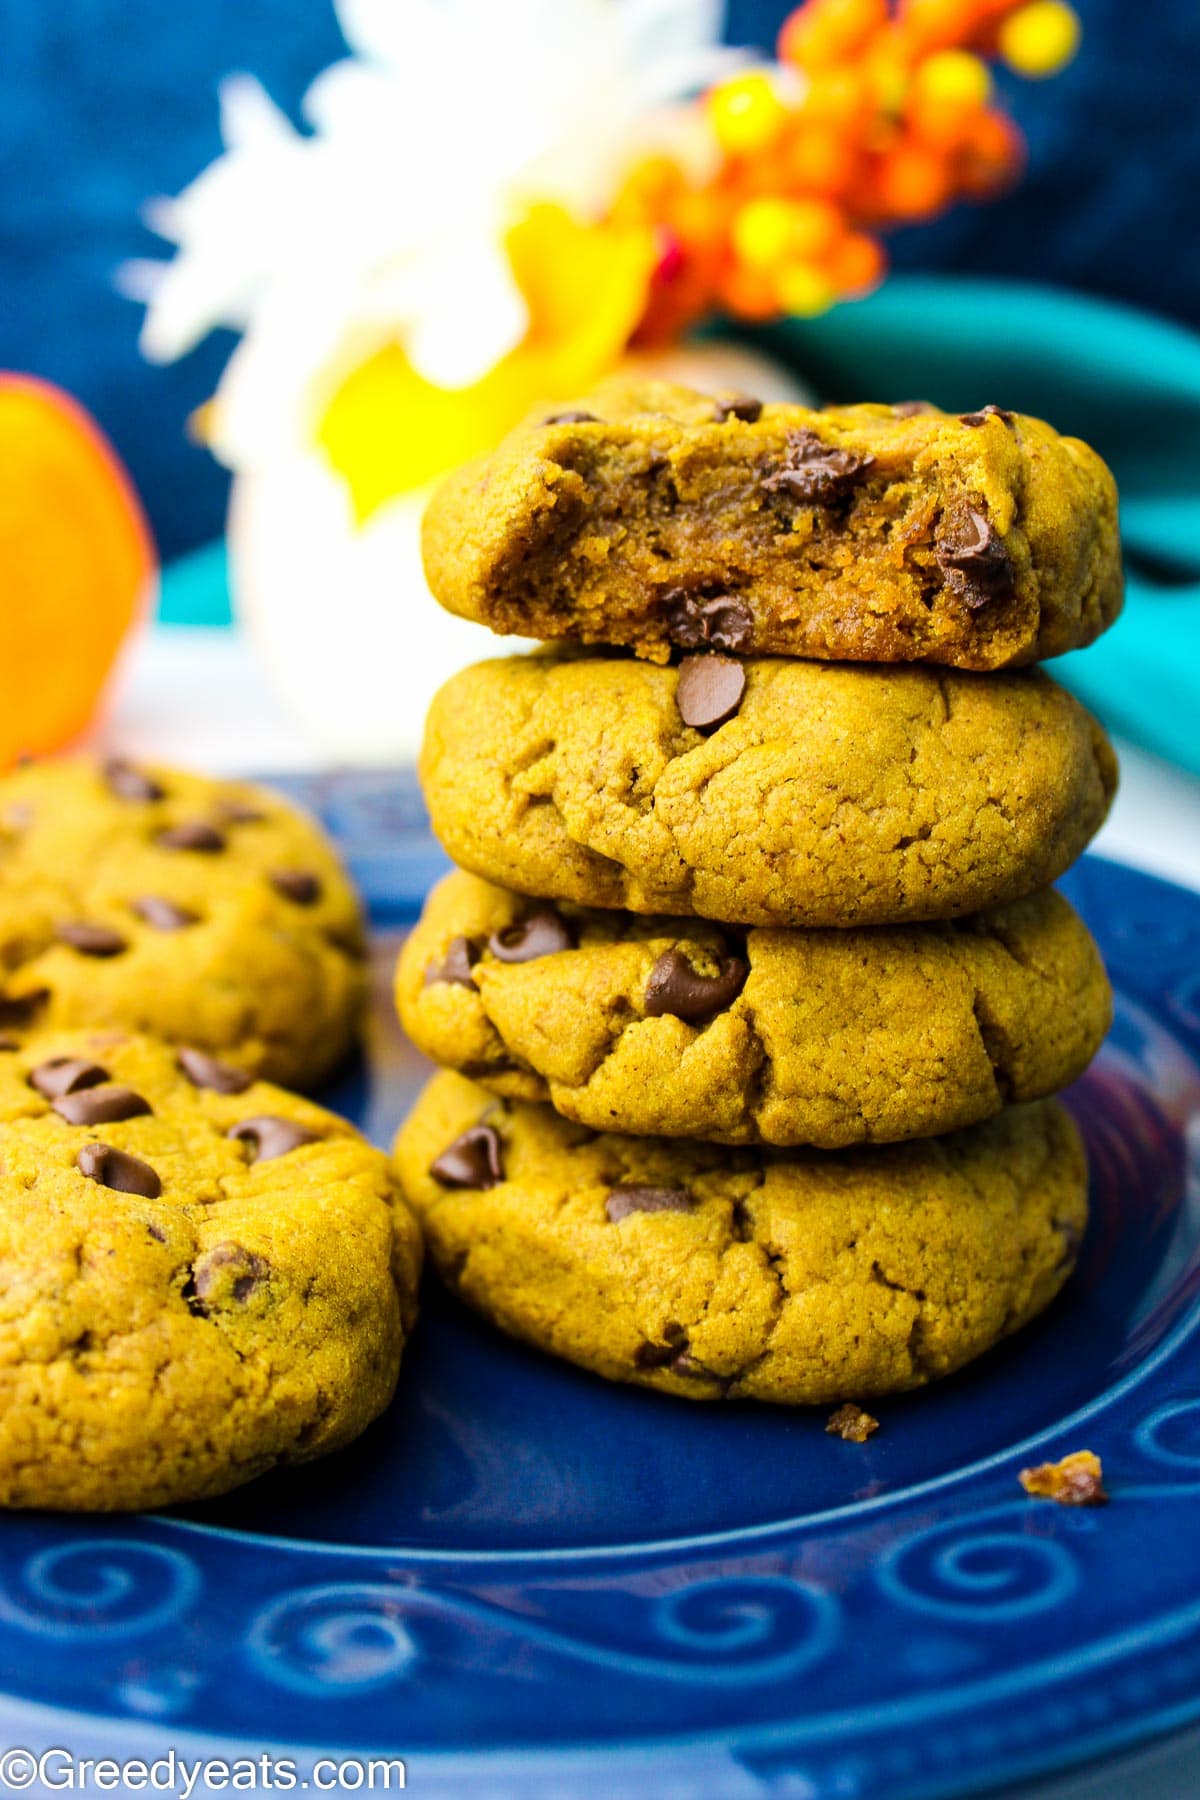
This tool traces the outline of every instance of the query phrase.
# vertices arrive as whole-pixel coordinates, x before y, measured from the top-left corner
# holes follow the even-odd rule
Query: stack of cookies
[[[1081,1074],[1108,1029],[1111,1000],[1094,942],[1052,886],[1102,824],[1116,784],[1115,758],[1096,720],[1032,663],[1092,640],[1119,612],[1121,584],[1114,483],[1088,446],[994,406],[956,418],[919,403],[812,411],[643,383],[614,386],[577,408],[535,421],[444,485],[426,520],[427,574],[443,605],[497,629],[564,645],[466,669],[433,702],[420,771],[435,830],[459,867],[433,894],[397,970],[398,1009],[410,1036],[448,1071],[433,1078],[396,1143],[400,1176],[443,1278],[506,1331],[609,1377],[691,1397],[826,1403],[902,1390],[949,1373],[1045,1308],[1073,1268],[1086,1218],[1086,1168],[1076,1131],[1053,1094]]]

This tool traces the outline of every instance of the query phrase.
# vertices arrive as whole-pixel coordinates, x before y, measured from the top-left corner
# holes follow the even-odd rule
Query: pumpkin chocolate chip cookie
[[[80,760],[32,765],[0,779],[0,1030],[116,1025],[192,1044],[291,1086],[314,1086],[343,1058],[352,1044],[365,992],[363,935],[357,899],[333,852],[313,822],[281,798],[260,788],[115,759],[102,763]]]
[[[499,1100],[455,1073],[434,1077],[396,1141],[397,1165],[405,1191],[422,1221],[434,1264],[463,1299],[513,1335],[605,1376],[692,1398],[746,1397],[785,1403],[822,1404],[900,1391],[945,1376],[1041,1312],[1073,1267],[1086,1219],[1086,1167],[1077,1132],[1057,1101],[1014,1107],[968,1131],[909,1144],[826,1153],[758,1151],[590,1132],[539,1106]]]
[[[394,1389],[404,1340],[414,1323],[421,1250],[418,1226],[399,1195],[388,1161],[339,1118],[203,1054],[112,1031],[41,1035],[0,1054],[0,1505],[114,1511],[219,1495],[275,1465],[306,1461],[347,1444],[385,1407]]]
[[[1116,783],[1115,757],[1099,725],[1071,695],[1036,669],[981,677],[920,667],[889,668],[705,655],[665,668],[627,657],[559,654],[507,658],[475,665],[454,676],[433,700],[420,771],[435,831],[455,862],[503,886],[557,900],[645,913],[687,914],[759,926],[839,927],[954,918],[1024,897],[1056,879],[1085,847],[1106,815]]]
[[[752,930],[740,935],[695,920],[635,916],[531,901],[461,872],[436,887],[398,962],[395,996],[407,1035],[433,1060],[468,1074],[496,1094],[550,1103],[565,1117],[599,1130],[708,1139],[722,1143],[837,1146],[938,1134],[988,1118],[1007,1102],[1041,1098],[1074,1081],[1098,1050],[1111,1019],[1111,995],[1096,946],[1068,902],[1051,890],[957,923],[839,931]]]
[[[880,662],[924,660],[977,671],[1011,667],[1087,644],[1114,621],[1122,596],[1115,485],[1108,468],[1088,446],[1036,420],[992,406],[964,415],[870,405],[812,411],[796,406],[723,401],[664,383],[616,381],[577,408],[537,417],[511,434],[492,455],[450,476],[433,499],[424,526],[425,563],[431,589],[446,608],[505,633],[631,646],[652,660],[666,660],[672,647]]]

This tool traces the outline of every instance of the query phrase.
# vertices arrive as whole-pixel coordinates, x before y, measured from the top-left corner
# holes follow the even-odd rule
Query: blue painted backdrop
[[[111,271],[125,256],[149,253],[156,242],[138,225],[137,207],[148,194],[177,191],[218,149],[214,85],[231,68],[256,72],[280,103],[292,111],[312,75],[342,50],[329,0],[196,0],[185,8],[138,0],[0,0],[0,365],[36,371],[74,390],[98,414],[133,467],[166,556],[210,538],[221,529],[224,477],[184,436],[185,415],[211,392],[227,346],[211,342],[171,371],[147,369],[136,356],[137,309],[113,293]],[[959,213],[895,242],[900,267],[953,267],[1030,276],[1122,297],[1200,324],[1200,108],[1200,30],[1196,0],[1080,0],[1087,42],[1076,67],[1045,88],[1013,84],[1012,103],[1032,142],[1032,170],[1021,191],[999,205]],[[786,8],[782,0],[731,0],[729,36],[768,45]]]

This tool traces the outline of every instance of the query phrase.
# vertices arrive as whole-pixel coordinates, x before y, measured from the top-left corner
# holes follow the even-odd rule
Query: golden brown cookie
[[[1089,446],[1034,419],[993,407],[957,417],[926,407],[853,406],[816,412],[793,405],[762,405],[744,396],[722,401],[665,383],[616,381],[578,406],[541,415],[512,433],[493,454],[449,477],[431,501],[423,532],[429,586],[446,608],[505,633],[629,646],[664,661],[672,647],[880,662],[924,660],[977,671],[1015,666],[1089,643],[1117,617],[1122,595],[1115,482]]]
[[[463,1299],[512,1335],[606,1376],[691,1398],[748,1397],[786,1403],[821,1404],[899,1391],[945,1376],[1035,1316],[1058,1292],[1074,1263],[1086,1220],[1086,1170],[1082,1146],[1067,1113],[1053,1100],[1009,1109],[986,1123],[947,1137],[836,1153],[759,1151],[588,1132],[544,1107],[496,1099],[455,1073],[433,1078],[396,1142],[400,1181],[424,1226],[434,1265]]]
[[[773,926],[851,926],[957,917],[1023,897],[1055,880],[1081,852],[1105,817],[1116,783],[1115,757],[1099,725],[1073,697],[1036,669],[983,677],[918,667],[888,668],[698,655],[667,669],[621,656],[572,656],[559,653],[487,661],[456,674],[434,698],[420,770],[435,831],[454,861],[488,879],[522,892],[581,904]]]
[[[386,1406],[394,1389],[404,1340],[414,1324],[421,1251],[419,1230],[398,1192],[386,1158],[338,1117],[265,1083],[248,1084],[232,1067],[143,1038],[94,1031],[40,1036],[0,1056],[0,1505],[102,1511],[157,1506],[222,1493],[276,1465],[306,1461],[346,1445]]]
[[[755,929],[736,936],[704,922],[550,906],[455,872],[436,887],[398,962],[395,996],[406,1032],[424,1053],[509,1098],[551,1102],[560,1114],[595,1129],[736,1143],[834,1147],[938,1134],[988,1118],[1004,1104],[1054,1093],[1079,1076],[1100,1046],[1111,1019],[1111,994],[1097,948],[1069,904],[1052,890],[958,923],[805,932]]]
[[[29,765],[0,780],[0,1031],[119,1025],[219,1053],[288,1085],[313,1087],[345,1057],[354,1039],[365,994],[363,931],[358,901],[332,849],[311,819],[267,789],[157,767],[79,760]]]

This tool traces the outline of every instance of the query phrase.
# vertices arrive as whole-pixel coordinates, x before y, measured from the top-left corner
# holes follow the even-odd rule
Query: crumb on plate
[[[1020,1471],[1019,1480],[1026,1493],[1033,1497],[1049,1499],[1063,1505],[1076,1506],[1092,1506],[1106,1503],[1110,1497],[1102,1485],[1102,1466],[1099,1457],[1089,1450],[1082,1450],[1067,1455],[1060,1460]]]
[[[879,1428],[879,1421],[854,1402],[844,1402],[830,1416],[826,1423],[825,1429],[828,1434],[836,1435],[848,1442],[863,1443]]]

